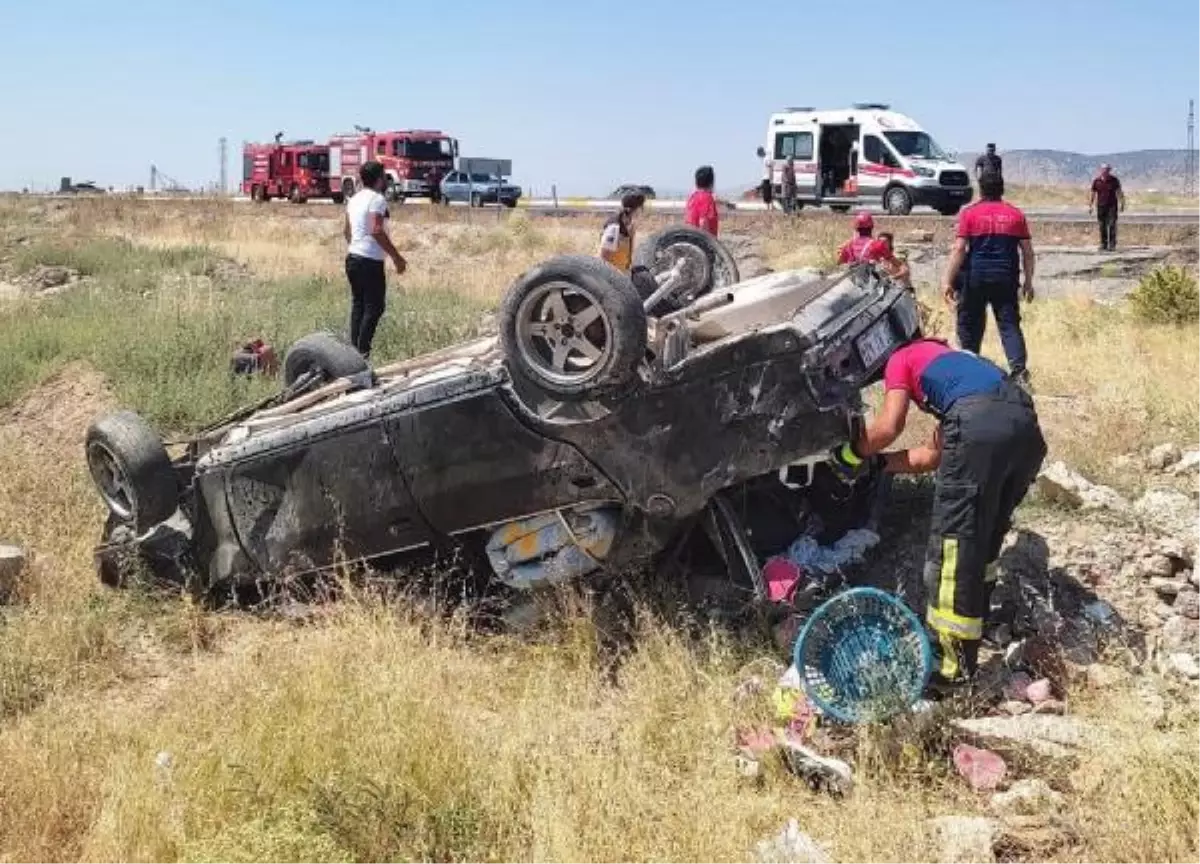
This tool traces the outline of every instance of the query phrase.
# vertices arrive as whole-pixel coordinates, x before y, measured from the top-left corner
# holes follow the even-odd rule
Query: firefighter
[[[1031,397],[996,365],[970,352],[952,349],[942,340],[917,338],[892,352],[884,371],[885,397],[882,410],[853,441],[844,443],[830,454],[834,469],[843,479],[852,480],[870,467],[892,474],[936,473],[936,487],[924,572],[926,604],[925,620],[932,632],[935,649],[935,684],[956,684],[971,678],[977,669],[978,650],[995,580],[995,563],[1014,512],[1037,475],[1047,451]],[[883,453],[903,432],[911,403],[939,420],[929,444],[908,449]]]
[[[869,261],[879,260],[884,256],[885,252],[883,245],[873,237],[874,223],[872,215],[863,211],[855,216],[854,223],[855,235],[839,249],[838,258],[838,263],[843,265]]]

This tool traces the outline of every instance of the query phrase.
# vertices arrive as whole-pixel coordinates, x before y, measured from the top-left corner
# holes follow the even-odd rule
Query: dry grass
[[[923,822],[929,816],[984,809],[950,772],[937,742],[922,759],[893,755],[898,733],[864,732],[856,793],[843,802],[813,793],[782,771],[770,770],[759,784],[738,778],[731,759],[732,729],[765,716],[766,700],[737,703],[732,692],[767,648],[735,643],[718,631],[697,639],[646,614],[620,655],[605,651],[586,605],[537,638],[525,641],[475,635],[457,622],[431,622],[398,603],[352,596],[301,624],[200,610],[176,598],[99,590],[89,558],[101,514],[78,453],[85,419],[116,401],[169,408],[220,371],[167,367],[145,388],[107,346],[108,301],[84,296],[0,310],[0,341],[22,332],[0,361],[14,394],[0,410],[0,523],[5,539],[33,550],[33,564],[19,586],[19,605],[0,611],[0,859],[215,860],[739,860],[793,816],[839,860],[912,860],[930,857]],[[271,216],[262,227],[227,210],[197,210],[188,228],[132,210],[55,211],[56,239],[92,263],[95,294],[137,285],[117,298],[166,330],[191,327],[206,336],[172,337],[196,352],[222,343],[223,329],[205,330],[231,307],[303,327],[291,318],[340,313],[341,298],[323,299],[337,283],[336,221],[307,229],[308,214]],[[1029,332],[1055,454],[1086,467],[1159,438],[1196,440],[1197,338],[1194,329],[1137,328],[1120,312],[1086,304],[1048,303],[1030,309]],[[1053,781],[1068,795],[1082,840],[1054,851],[1055,860],[1182,860],[1196,857],[1197,712],[1182,699],[1164,730],[1147,731],[1131,691],[1072,694],[1073,708],[1112,732],[1114,744]],[[453,338],[458,325],[433,330],[434,320],[460,314],[440,286],[455,283],[468,318],[493,299],[509,273],[557,248],[590,249],[592,222],[505,221],[464,228],[433,213],[403,223],[413,261],[411,321],[392,332],[387,350],[400,354]],[[190,300],[187,283],[161,280],[159,270],[189,268],[232,243],[255,276],[247,286],[225,285]],[[826,242],[791,225],[769,240],[783,250]],[[88,246],[99,227],[139,241],[132,247]],[[71,339],[52,342],[34,322],[49,314]],[[329,279],[297,282],[306,260]],[[18,368],[12,354],[44,354]],[[127,267],[129,249],[147,249]]]

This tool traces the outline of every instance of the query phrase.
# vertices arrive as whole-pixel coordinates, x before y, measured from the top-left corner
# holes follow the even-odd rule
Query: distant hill
[[[1156,149],[1091,155],[1059,150],[1027,150],[999,151],[1003,159],[1005,181],[1016,184],[1053,186],[1066,185],[1086,185],[1095,175],[1100,164],[1109,163],[1127,189],[1154,189],[1164,192],[1182,192],[1185,180],[1187,151],[1183,149]],[[958,160],[972,169],[977,153],[961,153]]]

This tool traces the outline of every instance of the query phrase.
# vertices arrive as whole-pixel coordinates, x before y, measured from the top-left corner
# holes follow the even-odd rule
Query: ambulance
[[[857,103],[848,108],[818,110],[807,107],[789,108],[770,116],[765,149],[774,159],[773,185],[777,196],[781,195],[782,168],[789,157],[794,158],[798,205],[825,205],[842,212],[858,206],[879,204],[888,214],[907,215],[916,206],[929,206],[944,215],[954,215],[971,200],[973,192],[968,171],[911,118],[879,103]]]

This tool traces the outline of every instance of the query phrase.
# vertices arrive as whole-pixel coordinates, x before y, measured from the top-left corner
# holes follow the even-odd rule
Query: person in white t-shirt
[[[386,306],[385,259],[390,258],[398,275],[405,273],[406,261],[395,248],[388,234],[389,211],[382,193],[386,181],[383,167],[378,161],[367,161],[360,169],[361,188],[347,203],[343,231],[348,247],[345,268],[351,291],[350,342],[365,357],[369,357],[375,332]]]
[[[762,178],[760,184],[760,196],[768,210],[773,209],[773,183],[774,161],[770,155],[768,155],[763,147],[757,148],[757,156],[763,160],[763,167]]]

